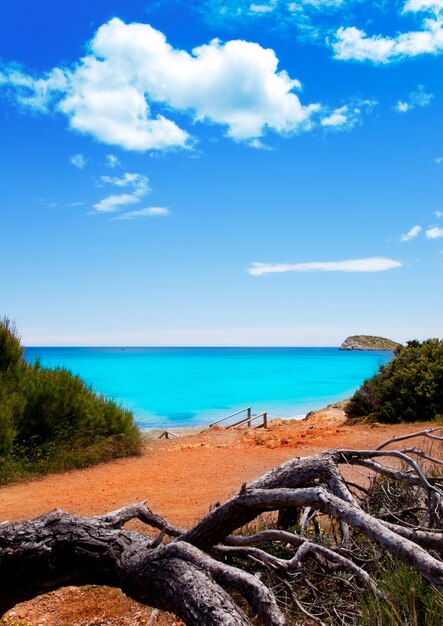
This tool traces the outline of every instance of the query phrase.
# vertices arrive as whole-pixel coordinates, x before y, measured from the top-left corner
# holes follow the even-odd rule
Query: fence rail
[[[245,425],[251,427],[253,421],[257,420],[259,418],[263,418],[263,423],[254,428],[267,428],[268,412],[262,412],[256,415],[252,415],[251,407],[245,407],[227,416],[217,420],[209,424],[209,427],[212,427],[238,415],[247,411],[247,415],[238,421],[231,424],[224,425],[227,429]]]
[[[254,428],[267,428],[267,412],[263,412],[253,416],[249,415],[249,416],[233,424],[227,425],[227,429],[247,424],[248,427],[250,427],[252,422],[257,419],[263,417],[263,422]]]
[[[209,424],[209,428],[224,421],[237,415],[246,411],[248,416],[246,419],[251,418],[251,407],[248,407],[241,409],[227,416],[213,422]]]

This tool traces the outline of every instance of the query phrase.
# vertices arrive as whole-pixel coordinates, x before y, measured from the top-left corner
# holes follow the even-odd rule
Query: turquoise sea
[[[267,411],[271,417],[301,417],[309,411],[345,398],[354,392],[366,378],[371,376],[393,356],[391,352],[355,352],[341,351],[336,348],[78,348],[28,347],[24,352],[29,363],[38,358],[43,366],[54,368],[62,366],[77,374],[97,392],[115,400],[133,411],[138,425],[144,427],[201,426],[246,406],[251,406],[254,413]]]

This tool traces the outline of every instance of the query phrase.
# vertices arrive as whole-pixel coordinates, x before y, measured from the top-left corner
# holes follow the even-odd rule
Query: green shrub
[[[0,322],[0,372],[4,373],[10,369],[16,367],[22,358],[23,354],[23,347],[21,346],[15,325],[4,317]]]
[[[14,326],[6,319],[0,322],[0,482],[7,482],[23,475],[81,467],[109,459],[139,453],[141,445],[141,436],[134,423],[132,414],[115,403],[96,394],[78,378],[65,369],[44,369],[38,362],[32,365],[27,364],[23,357],[23,351]]]
[[[381,367],[379,373],[364,383],[351,399],[346,408],[346,412],[349,417],[359,417],[368,416],[377,421],[390,423],[420,421],[431,420],[443,412],[443,341],[438,339],[430,339],[421,342],[413,340],[407,343],[406,347],[402,346],[398,348],[392,361],[386,365]]]

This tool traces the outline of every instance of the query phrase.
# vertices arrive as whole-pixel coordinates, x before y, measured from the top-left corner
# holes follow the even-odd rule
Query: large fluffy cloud
[[[332,43],[335,58],[343,60],[368,61],[376,63],[387,63],[414,57],[424,54],[437,54],[443,52],[443,0],[408,0],[403,7],[403,13],[424,14],[421,29],[398,34],[394,37],[386,37],[379,35],[367,36],[366,32],[355,27],[339,28]]]
[[[15,69],[7,68],[0,75],[0,83],[15,88],[22,104],[41,109],[52,106],[67,115],[71,127],[81,132],[91,134],[101,141],[131,150],[144,150],[186,146],[190,136],[172,120],[173,110],[191,114],[194,120],[219,124],[225,127],[229,136],[236,140],[254,140],[269,130],[282,134],[292,133],[308,124],[312,113],[320,108],[315,104],[303,106],[294,91],[301,86],[298,81],[291,79],[285,71],[278,71],[278,60],[273,50],[263,48],[259,44],[238,40],[221,43],[218,39],[196,48],[190,53],[172,47],[161,32],[146,24],[127,24],[115,18],[100,27],[90,44],[90,52],[72,69],[57,68],[38,81]],[[161,113],[153,114],[152,108],[161,109]]]

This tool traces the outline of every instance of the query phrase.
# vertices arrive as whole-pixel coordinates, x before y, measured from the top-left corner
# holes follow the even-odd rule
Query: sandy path
[[[249,447],[246,454],[241,442],[222,431],[170,441],[154,442],[148,445],[141,457],[118,460],[95,467],[59,475],[52,475],[45,478],[0,489],[0,521],[33,518],[56,507],[74,513],[89,515],[110,511],[129,503],[147,500],[150,507],[156,512],[168,518],[172,523],[187,526],[206,513],[211,502],[226,499],[236,491],[243,482],[249,480],[293,456],[295,451],[289,447],[277,449]]]

